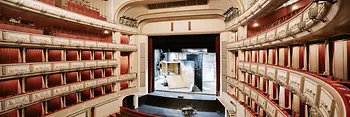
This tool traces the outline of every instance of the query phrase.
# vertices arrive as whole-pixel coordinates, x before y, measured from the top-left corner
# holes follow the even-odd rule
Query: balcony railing
[[[291,91],[306,99],[307,104],[311,106],[317,110],[316,114],[320,116],[338,116],[345,117],[350,109],[350,105],[349,100],[350,89],[338,83],[314,74],[307,72],[293,70],[288,68],[256,63],[243,62],[239,62],[239,69],[259,76],[264,77],[279,84],[279,85],[288,87]],[[239,86],[240,82],[236,81],[231,84],[238,84],[235,86]],[[257,66],[257,71],[253,66]]]

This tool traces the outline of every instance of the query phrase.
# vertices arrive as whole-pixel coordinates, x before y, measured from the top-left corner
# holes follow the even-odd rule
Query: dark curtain
[[[97,97],[102,96],[102,87],[96,87],[98,88],[94,88],[94,97]]]
[[[49,50],[48,56],[48,60],[49,62],[56,61],[62,61],[62,52],[64,51],[60,50]]]
[[[52,87],[61,85],[62,84],[62,80],[61,77],[62,79],[62,74],[52,74],[48,75],[48,87]]]
[[[5,97],[15,95],[19,93],[18,90],[19,86],[18,88],[19,83],[18,85],[19,81],[17,80],[6,80],[4,81],[0,81],[0,97]]]
[[[129,73],[129,53],[121,53],[120,60],[121,61],[120,68],[120,72],[121,74],[125,74]]]
[[[78,59],[78,51],[76,50],[68,50],[66,56],[66,60],[69,61],[77,61]]]
[[[113,52],[107,51],[105,54],[105,59],[107,60],[111,60],[113,57],[112,58]]]
[[[299,48],[299,69],[303,69],[304,65],[304,48],[305,47],[301,46]]]
[[[43,62],[43,49],[27,49],[26,52],[26,61],[27,63],[36,62]]]
[[[103,54],[103,52],[101,51],[95,51],[94,56],[94,60],[102,60]]]
[[[61,97],[60,97],[47,101],[47,111],[50,113],[57,111],[57,110],[61,109]]]
[[[91,78],[91,71],[89,70],[84,70],[86,71],[81,71],[81,81],[84,81],[92,79]]]
[[[81,100],[84,101],[89,100],[91,98],[90,93],[90,89],[86,90],[85,90],[81,92]]]
[[[81,54],[81,60],[91,60],[91,51],[82,51]]]
[[[43,108],[41,107],[43,107],[42,103],[38,103],[40,104],[36,104],[25,108],[25,112],[23,113],[25,113],[25,117],[41,117],[43,113]]]
[[[66,73],[66,83],[69,84],[70,83],[74,83],[78,81],[78,72],[70,72]]]
[[[7,64],[14,63],[18,63],[20,62],[19,57],[19,49],[17,48],[0,48],[0,64]]]
[[[43,88],[43,76],[36,76],[32,77],[29,77],[25,79],[25,91],[27,92],[39,90]]]
[[[102,69],[97,69],[95,70],[94,71],[94,77],[95,79],[104,77],[102,75]]]
[[[66,96],[66,105],[69,106],[73,105],[77,103],[77,94],[75,93],[71,94],[70,94]]]
[[[106,68],[105,71],[105,77],[107,77],[112,76],[112,72],[113,68]]]

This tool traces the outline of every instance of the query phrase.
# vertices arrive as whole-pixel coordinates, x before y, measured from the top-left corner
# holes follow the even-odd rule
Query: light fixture
[[[109,32],[110,31],[106,30],[105,29],[104,34],[108,34]]]
[[[255,22],[253,25],[253,27],[258,27],[259,25],[259,24]]]
[[[298,6],[297,5],[293,5],[292,8],[292,10],[294,10],[298,9]]]

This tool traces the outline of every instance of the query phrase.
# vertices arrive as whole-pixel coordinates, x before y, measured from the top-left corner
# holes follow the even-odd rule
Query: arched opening
[[[134,103],[134,95],[129,95],[131,96],[128,96],[123,99],[122,106],[130,109],[134,109],[135,108]]]

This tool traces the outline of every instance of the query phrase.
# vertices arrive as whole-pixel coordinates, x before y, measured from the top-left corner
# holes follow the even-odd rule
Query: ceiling
[[[178,17],[189,17],[193,19],[197,17],[198,16],[204,16],[204,15],[208,16],[223,17],[223,15],[222,15],[227,9],[231,7],[235,7],[241,9],[243,9],[243,2],[240,0],[208,0],[206,5],[204,4],[199,2],[203,2],[203,0],[198,0],[196,1],[200,4],[193,5],[189,5],[183,6],[183,3],[181,6],[181,1],[185,1],[183,0],[132,0],[126,0],[129,2],[126,2],[118,8],[115,18],[115,21],[118,22],[120,16],[125,16],[137,19],[140,23],[144,21],[152,20],[157,19],[164,19]],[[171,8],[163,8],[149,9],[150,4],[165,4],[172,4]],[[186,1],[189,2],[191,1]]]

